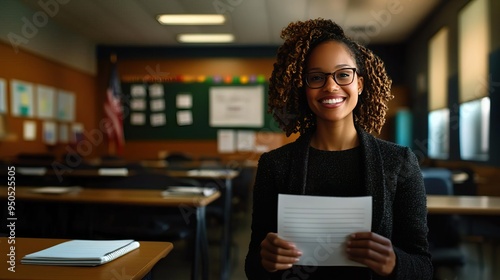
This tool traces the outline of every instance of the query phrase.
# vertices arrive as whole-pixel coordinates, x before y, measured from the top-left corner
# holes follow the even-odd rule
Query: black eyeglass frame
[[[305,78],[305,82],[308,87],[312,89],[316,89],[321,88],[325,86],[327,81],[327,77],[331,75],[336,84],[340,86],[346,86],[352,84],[354,80],[357,73],[357,69],[353,67],[345,67],[347,68],[342,68],[330,73],[326,72],[312,72],[306,73]],[[348,83],[344,83],[340,84],[337,80],[335,74],[340,71],[344,71],[342,70],[352,70],[353,72],[352,80]],[[308,76],[311,74],[321,74],[325,75],[325,78],[322,85],[317,87],[313,87],[309,84],[308,80]]]

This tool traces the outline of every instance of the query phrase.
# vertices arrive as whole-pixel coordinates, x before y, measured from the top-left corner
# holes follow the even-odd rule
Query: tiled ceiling
[[[380,44],[401,42],[422,23],[430,12],[438,5],[441,0],[268,0],[72,0],[68,0],[59,5],[53,19],[74,32],[88,38],[97,44],[118,45],[166,45],[171,46],[180,45],[176,40],[177,33],[218,33],[225,32],[234,33],[236,40],[235,45],[277,45],[281,43],[280,32],[289,22],[319,17],[332,19],[341,25],[353,37],[365,43],[375,43]],[[224,26],[161,26],[154,17],[161,13],[172,13],[176,14],[191,13],[223,13],[229,18]],[[42,10],[39,1],[21,0],[28,6],[36,10]]]

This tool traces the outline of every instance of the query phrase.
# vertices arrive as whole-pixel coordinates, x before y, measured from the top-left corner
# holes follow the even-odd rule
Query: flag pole
[[[115,141],[114,141],[108,137],[108,155],[113,156],[117,155],[116,154],[116,152]],[[117,59],[117,57],[116,53],[111,53],[110,56],[111,68],[113,68],[116,63]],[[112,72],[113,70],[109,71]]]

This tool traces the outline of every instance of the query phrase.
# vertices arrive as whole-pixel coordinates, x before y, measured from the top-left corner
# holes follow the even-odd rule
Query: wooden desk
[[[435,195],[427,195],[427,208],[429,214],[451,214],[474,215],[500,215],[500,197],[486,196],[457,196]]]
[[[83,280],[92,279],[101,280],[119,279],[140,280],[147,275],[158,261],[166,256],[173,249],[173,244],[168,242],[152,242],[140,241],[140,247],[137,249],[121,257],[103,265],[92,267],[62,266],[34,265],[28,265],[20,263],[21,258],[27,254],[35,252],[68,240],[61,239],[15,238],[15,253],[16,259],[15,272],[9,271],[9,258],[7,254],[10,250],[10,246],[7,242],[8,238],[2,237],[0,240],[0,250],[2,253],[0,257],[1,266],[0,273],[0,279],[23,280],[65,280],[69,279],[78,280]]]
[[[160,190],[115,189],[87,189],[83,188],[74,192],[59,194],[58,195],[34,193],[35,187],[16,187],[15,194],[16,200],[54,201],[78,203],[104,203],[171,207],[192,207],[196,209],[196,225],[195,248],[194,257],[192,267],[192,279],[197,278],[200,264],[199,260],[201,257],[202,275],[202,279],[208,279],[208,245],[206,223],[205,207],[220,196],[220,192],[217,192],[210,196],[205,197],[201,196],[162,196]],[[7,198],[7,186],[1,187],[0,197]]]

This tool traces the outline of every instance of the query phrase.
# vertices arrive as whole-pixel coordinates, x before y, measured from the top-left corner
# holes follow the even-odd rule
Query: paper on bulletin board
[[[213,127],[262,127],[264,124],[264,87],[260,85],[258,86],[235,86],[211,87],[209,91],[209,124]]]
[[[237,150],[240,151],[254,151],[255,145],[256,134],[254,131],[246,130],[238,130],[237,133]]]
[[[236,151],[235,138],[235,130],[222,129],[218,130],[217,134],[218,152],[221,153],[232,153]]]
[[[151,126],[157,127],[158,126],[162,126],[166,124],[166,118],[164,113],[157,113],[155,114],[151,114],[150,116],[150,120]]]
[[[150,101],[150,110],[153,112],[164,111],[165,109],[165,100],[163,99],[154,99]]]
[[[130,104],[130,108],[134,111],[142,111],[146,110],[146,103],[145,99],[141,98],[135,98],[131,100]]]
[[[36,122],[34,121],[24,121],[23,124],[23,139],[26,141],[32,141],[36,140]]]
[[[34,116],[34,102],[33,85],[27,82],[16,80],[11,80],[11,109],[13,116],[32,117]]]
[[[149,96],[152,98],[159,98],[164,96],[164,92],[163,85],[161,84],[153,84],[149,86]]]
[[[190,125],[193,123],[193,119],[191,110],[181,110],[177,111],[177,124],[180,126]]]
[[[0,79],[0,114],[5,113],[7,112],[6,93],[6,83],[4,79]]]
[[[37,113],[39,118],[47,119],[54,118],[55,113],[55,89],[51,87],[42,85],[36,85],[37,99]]]
[[[131,113],[130,117],[130,121],[131,125],[144,125],[146,122],[146,117],[144,113]]]
[[[189,93],[178,93],[176,97],[176,107],[180,109],[188,109],[192,108],[192,95]]]
[[[144,98],[146,95],[146,90],[145,85],[141,84],[135,84],[131,86],[131,96],[134,98]]]
[[[57,118],[62,121],[74,121],[75,119],[75,97],[73,93],[61,90],[59,92],[58,90],[57,109]]]
[[[56,122],[46,121],[44,122],[43,123],[43,142],[48,145],[54,145],[57,143]]]

